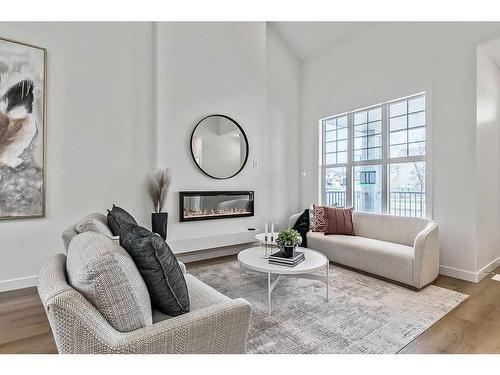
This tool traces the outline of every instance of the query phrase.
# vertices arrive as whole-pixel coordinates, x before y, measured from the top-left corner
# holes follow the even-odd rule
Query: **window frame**
[[[382,195],[381,214],[390,214],[389,199],[390,199],[389,170],[391,164],[418,162],[425,162],[425,213],[424,218],[432,219],[432,192],[431,177],[432,173],[431,158],[432,133],[431,122],[431,92],[428,88],[427,90],[416,93],[362,108],[359,108],[332,116],[328,116],[319,120],[319,179],[318,200],[321,204],[325,204],[326,190],[326,172],[327,168],[344,167],[346,171],[346,206],[353,206],[354,178],[354,167],[376,165],[380,165],[382,172]],[[394,103],[404,100],[409,100],[420,96],[425,96],[425,154],[421,155],[390,158],[390,139],[389,116],[389,106]],[[354,160],[354,114],[363,111],[367,111],[381,106],[381,158],[374,160]],[[323,126],[323,122],[330,119],[343,117],[347,115],[347,134],[348,138],[347,147],[347,159],[346,163],[331,164],[326,164],[325,160],[324,145],[323,139],[325,131]]]

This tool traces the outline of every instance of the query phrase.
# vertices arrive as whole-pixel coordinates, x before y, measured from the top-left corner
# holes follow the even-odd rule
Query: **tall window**
[[[321,121],[322,131],[322,201],[328,205],[353,206],[357,212],[387,213],[402,216],[426,217],[426,102],[424,93],[371,107],[328,118]]]

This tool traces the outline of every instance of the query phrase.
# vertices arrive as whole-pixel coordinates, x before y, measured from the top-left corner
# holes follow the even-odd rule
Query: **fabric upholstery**
[[[327,224],[325,234],[354,235],[354,230],[353,226],[352,217],[353,208],[337,207],[326,207]]]
[[[413,280],[413,248],[408,246],[362,237],[357,236],[335,235],[324,235],[320,233],[309,232],[308,237],[309,247],[325,254],[327,258],[336,262],[355,268],[391,279],[406,284],[411,285]]]
[[[196,278],[190,274],[184,274],[186,282],[189,291],[190,301],[190,311],[192,312],[216,304],[230,301],[230,298],[224,295]],[[153,310],[153,322],[156,323],[171,318],[171,316],[162,313],[158,310]]]
[[[187,271],[186,268],[185,264],[181,263],[183,262],[178,261],[178,263],[182,273],[185,274],[186,274]]]
[[[67,263],[67,271],[69,284],[86,298],[104,317],[117,331],[124,332],[132,331],[152,324],[152,314],[150,298],[145,284],[133,261],[126,251],[109,238],[101,234],[89,231],[76,236],[69,245]]]
[[[64,246],[66,252],[68,251],[69,245],[71,241],[78,233],[76,230],[76,225],[73,225],[69,227],[62,233],[62,238]]]
[[[309,248],[317,250],[325,254],[329,260],[338,263],[406,284],[416,288],[421,288],[431,283],[437,276],[439,272],[439,228],[437,224],[427,219],[353,212],[352,217],[355,236],[327,235],[310,231],[307,235]]]
[[[327,226],[327,219],[326,208],[325,206],[321,206],[315,205],[313,209],[314,211],[314,224],[313,231],[316,232],[322,232],[322,233],[326,232]]]
[[[107,225],[107,221],[106,217],[102,214],[98,213],[93,213],[88,215],[74,224],[67,228],[62,234],[62,238],[65,250],[68,251],[69,245],[72,239],[77,235],[84,232],[89,231],[97,232],[110,237],[113,235]]]
[[[122,225],[121,230],[120,243],[131,256],[140,272],[147,286],[153,306],[166,315],[175,316],[189,312],[189,292],[181,269],[174,255],[165,241],[157,234],[137,225],[127,223]]]
[[[426,227],[429,222],[428,220],[419,218],[405,217],[381,214],[370,214],[357,212],[353,214],[354,231],[356,235],[369,238],[379,239],[384,241],[397,243],[413,247],[416,236]]]
[[[76,224],[75,228],[76,232],[81,233],[85,232],[90,231],[102,234],[111,238],[113,235],[107,224],[107,220],[106,216],[100,213],[93,213],[88,215],[84,218],[78,222]]]
[[[108,210],[107,221],[109,228],[114,236],[120,236],[120,231],[125,223],[138,225],[136,221],[127,211],[120,207],[113,205],[112,210]]]
[[[39,274],[38,290],[52,330],[59,353],[76,354],[116,354],[121,353],[150,354],[173,353],[193,354],[224,353],[245,353],[252,307],[242,298],[219,303],[127,333],[122,333],[115,330],[95,307],[66,282],[66,255],[59,254],[48,258],[43,263]]]

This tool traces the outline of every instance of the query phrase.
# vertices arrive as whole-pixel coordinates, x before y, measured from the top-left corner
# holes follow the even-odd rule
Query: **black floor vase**
[[[152,232],[159,234],[165,241],[167,237],[167,235],[168,213],[164,212],[159,212],[161,213],[152,213]]]

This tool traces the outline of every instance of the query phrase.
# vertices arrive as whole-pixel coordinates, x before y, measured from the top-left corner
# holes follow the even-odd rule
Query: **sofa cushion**
[[[326,255],[328,259],[334,262],[361,270],[406,284],[412,285],[414,249],[409,246],[357,236],[333,235],[324,235],[320,233],[308,232],[308,242],[309,248],[319,251]]]
[[[76,233],[83,233],[89,231],[99,233],[112,238],[113,234],[107,224],[107,220],[106,216],[100,213],[93,213],[88,215],[84,218],[77,222],[75,226]]]
[[[120,239],[120,243],[132,257],[145,281],[151,297],[152,305],[157,309],[163,313],[172,316],[176,316],[188,312],[190,308],[190,302],[188,290],[182,271],[174,255],[165,241],[157,234],[135,224],[124,224],[122,228]]]
[[[67,260],[67,269],[68,283],[91,303],[117,331],[124,332],[132,331],[152,324],[152,314],[150,298],[145,284],[131,257],[113,240],[99,233],[88,231],[75,236],[69,246]]]
[[[115,236],[120,236],[120,232],[124,224],[137,224],[136,220],[125,210],[123,208],[113,205],[112,210],[108,210],[107,221],[109,227],[114,237]]]
[[[327,224],[325,234],[330,235],[336,234],[343,235],[354,235],[354,230],[353,226],[352,217],[353,208],[337,207],[326,207]]]
[[[189,293],[190,301],[190,311],[194,311],[205,308],[212,305],[225,302],[231,299],[219,292],[190,274],[184,274],[185,279]],[[157,323],[170,318],[172,316],[164,314],[158,310],[153,310],[153,323]]]

